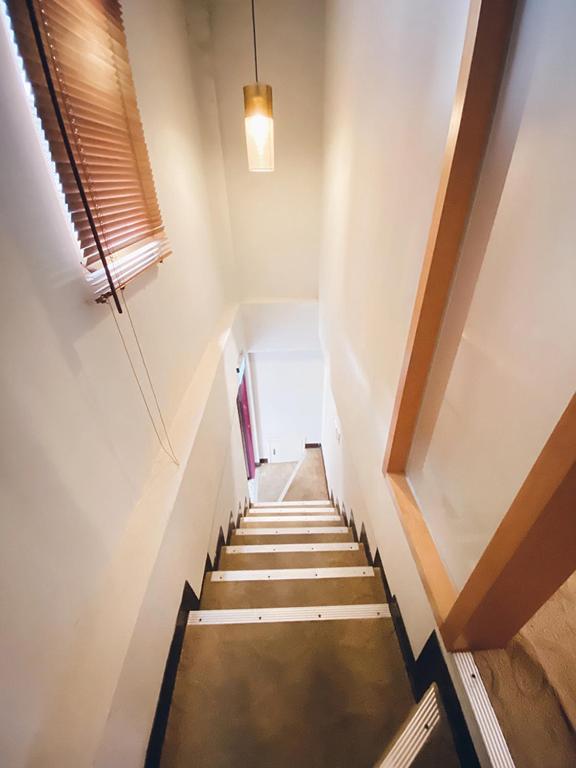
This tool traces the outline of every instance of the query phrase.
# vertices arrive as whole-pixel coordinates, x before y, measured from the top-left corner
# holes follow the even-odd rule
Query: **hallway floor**
[[[247,766],[254,768],[322,768],[326,766],[369,768],[382,753],[410,710],[413,700],[379,573],[370,567],[362,544],[354,542],[351,530],[326,501],[314,504],[251,507],[222,553],[217,571],[206,574],[199,612],[191,612],[177,677],[161,763],[164,768],[190,766],[220,768]]]
[[[262,464],[256,468],[257,486],[257,501],[261,503],[266,502],[321,500],[328,500],[329,496],[325,476],[321,447],[305,448],[301,461],[297,462],[278,462]]]

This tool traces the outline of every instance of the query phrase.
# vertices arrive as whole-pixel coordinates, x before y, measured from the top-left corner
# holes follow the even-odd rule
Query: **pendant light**
[[[274,132],[272,102],[272,89],[270,85],[258,82],[258,67],[254,0],[251,0],[255,73],[255,82],[243,87],[244,96],[245,129],[249,172],[269,172],[274,170]]]

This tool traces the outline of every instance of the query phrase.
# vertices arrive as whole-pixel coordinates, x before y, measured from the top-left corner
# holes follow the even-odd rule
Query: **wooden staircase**
[[[374,765],[414,704],[392,623],[379,570],[372,568],[363,544],[355,541],[353,531],[336,507],[325,501],[254,505],[247,510],[220,553],[216,570],[206,573],[199,610],[190,613],[160,765],[164,768],[186,766],[221,768],[245,766],[266,768],[340,766],[364,768]]]

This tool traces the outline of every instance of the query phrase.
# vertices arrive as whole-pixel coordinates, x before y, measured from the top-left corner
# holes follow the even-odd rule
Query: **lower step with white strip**
[[[280,608],[246,609],[193,611],[189,614],[188,626],[202,626],[232,624],[247,624],[347,620],[374,619],[382,619],[391,617],[388,604],[317,606]]]
[[[309,527],[267,528],[240,528],[235,530],[234,534],[240,536],[291,535],[308,535],[331,534],[340,535],[347,534],[351,531],[348,527],[332,526],[319,526],[317,527]]]
[[[301,507],[305,508],[324,507],[329,507],[333,506],[331,500],[322,500],[318,501],[293,501],[271,502],[252,503],[249,508],[250,509],[283,508],[288,508]]]
[[[217,582],[293,580],[306,580],[367,577],[375,577],[375,570],[371,567],[364,567],[346,566],[344,567],[307,568],[276,569],[266,570],[267,569],[228,571],[214,571],[211,575],[211,582]]]
[[[342,521],[342,518],[336,514],[311,514],[309,515],[265,515],[249,516],[241,518],[241,524],[244,525],[248,523],[277,523],[300,522],[333,522]]]
[[[257,517],[263,515],[295,515],[293,514],[312,516],[318,514],[338,514],[337,510],[331,506],[324,507],[293,507],[283,508],[275,507],[249,508],[246,513],[246,517]]]
[[[305,544],[301,543],[291,544],[269,544],[235,545],[222,547],[222,552],[228,554],[259,554],[282,553],[326,552],[332,552],[355,551],[359,550],[359,544],[355,542],[331,543],[323,543]]]

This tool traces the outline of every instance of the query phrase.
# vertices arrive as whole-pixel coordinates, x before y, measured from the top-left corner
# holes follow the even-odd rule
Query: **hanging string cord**
[[[155,432],[159,443],[162,449],[175,465],[179,466],[179,462],[175,455],[168,437],[170,450],[166,448],[157,427],[146,398],[131,356],[114,310],[108,301],[105,302],[109,307],[115,323],[118,333],[120,337],[134,377]],[[167,438],[168,434],[166,430]],[[163,425],[164,420],[162,419]]]
[[[251,0],[252,14],[253,40],[254,53],[254,57],[255,73],[256,83],[258,83],[258,64],[257,53],[256,34],[255,11],[255,0]]]
[[[154,387],[150,373],[143,351],[139,338],[137,334],[128,304],[125,295],[125,291],[122,289],[121,294],[122,301],[127,313],[132,331],[146,375],[156,406],[162,425],[168,445],[174,458],[176,453],[172,445],[161,407],[160,406],[158,397]]]

